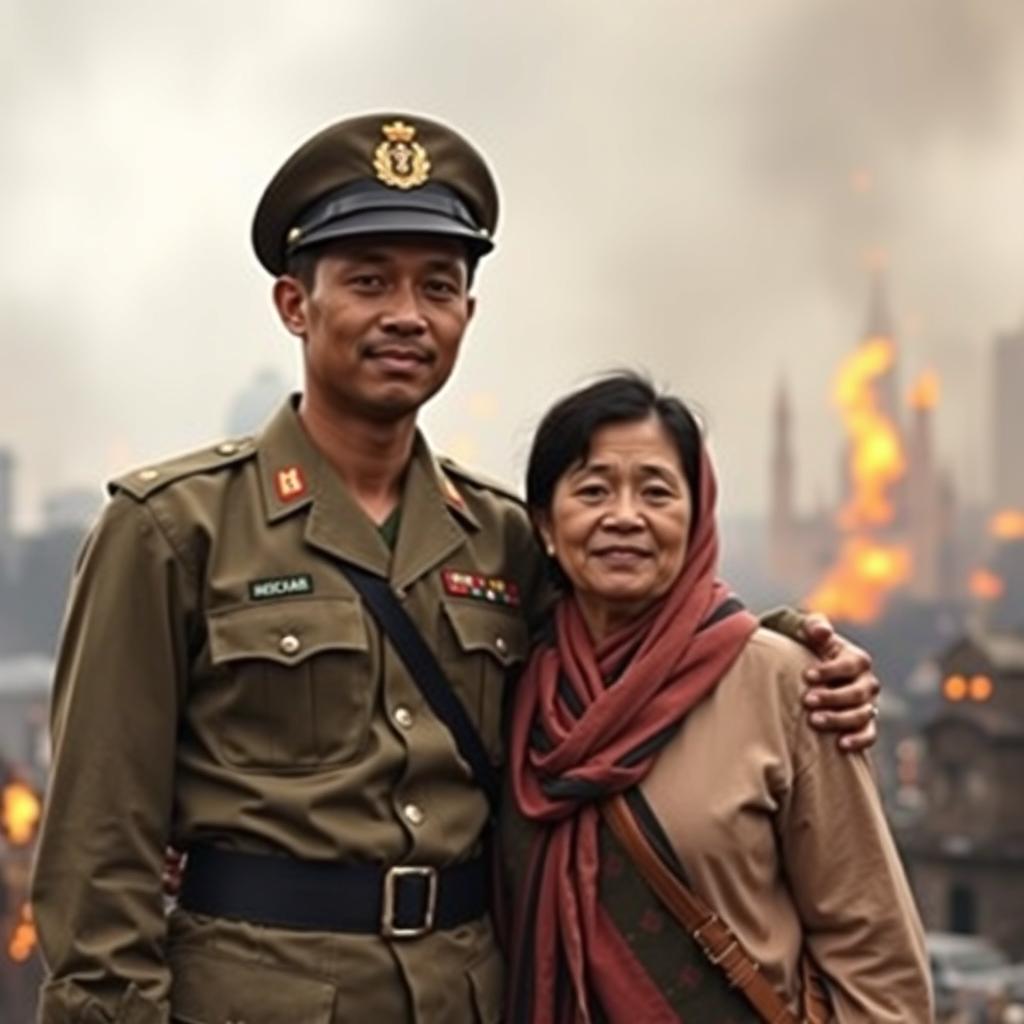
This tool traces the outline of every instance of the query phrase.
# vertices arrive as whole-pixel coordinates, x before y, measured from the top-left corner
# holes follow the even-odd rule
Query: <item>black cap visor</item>
[[[466,205],[454,191],[435,182],[410,191],[397,191],[370,180],[363,180],[349,185],[321,199],[302,214],[286,240],[286,254],[330,241],[372,235],[417,235],[450,238],[464,244],[472,257],[477,258],[491,251],[493,243],[486,231],[479,228]]]
[[[446,238],[463,243],[473,258],[478,258],[490,252],[494,246],[491,239],[479,231],[440,214],[409,210],[374,210],[350,215],[341,219],[327,222],[299,235],[286,249],[289,255],[307,248],[332,241],[369,236],[421,236]]]

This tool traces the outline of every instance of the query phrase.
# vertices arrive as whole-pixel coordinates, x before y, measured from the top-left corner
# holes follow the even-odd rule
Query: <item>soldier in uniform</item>
[[[396,648],[354,589],[352,572],[386,582],[440,666],[494,765],[500,763],[504,683],[528,654],[528,618],[545,607],[545,565],[521,503],[504,489],[435,456],[416,427],[417,411],[447,380],[475,305],[470,289],[477,260],[491,249],[498,205],[494,181],[480,154],[459,134],[426,118],[377,114],[343,121],[322,131],[288,159],[267,188],[254,219],[253,240],[258,258],[275,279],[273,296],[281,321],[302,343],[305,385],[255,438],[231,440],[121,477],[77,564],[58,661],[53,710],[54,762],[34,884],[34,912],[49,973],[40,1001],[43,1024],[219,1024],[498,1021],[504,968],[491,928],[483,839],[492,813],[483,787]],[[841,689],[819,688],[819,712],[849,731],[853,746],[873,741],[872,699],[878,687],[865,656],[821,629],[822,679],[848,681]],[[160,877],[167,843],[189,852],[178,906],[166,915]]]

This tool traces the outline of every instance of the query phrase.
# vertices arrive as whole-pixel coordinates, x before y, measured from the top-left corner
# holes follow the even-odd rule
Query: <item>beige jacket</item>
[[[713,693],[689,714],[677,737],[663,750],[641,788],[680,858],[692,886],[734,930],[774,984],[798,1006],[800,951],[805,944],[824,977],[838,1024],[930,1024],[933,1015],[927,963],[920,920],[886,822],[868,758],[839,752],[834,736],[816,734],[808,725],[800,702],[805,686],[799,675],[811,658],[805,650],[783,637],[760,628]]]

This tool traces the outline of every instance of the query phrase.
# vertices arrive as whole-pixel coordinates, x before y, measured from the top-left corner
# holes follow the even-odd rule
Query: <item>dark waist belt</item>
[[[377,934],[390,938],[414,938],[435,930],[445,930],[481,918],[488,911],[487,874],[483,857],[448,867],[351,865],[231,851],[209,846],[190,848],[178,901],[182,908],[196,913],[291,929]]]

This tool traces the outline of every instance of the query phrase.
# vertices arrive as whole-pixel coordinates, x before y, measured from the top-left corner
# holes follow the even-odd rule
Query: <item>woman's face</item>
[[[679,460],[678,449],[655,415],[641,421],[607,425],[594,433],[586,461],[567,470],[557,483],[550,509],[538,522],[544,540],[571,583],[588,624],[602,635],[635,617],[668,591],[683,568],[692,514],[691,496]]]

